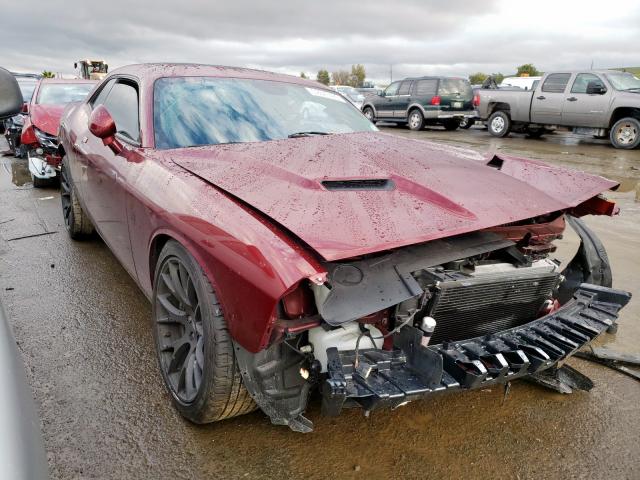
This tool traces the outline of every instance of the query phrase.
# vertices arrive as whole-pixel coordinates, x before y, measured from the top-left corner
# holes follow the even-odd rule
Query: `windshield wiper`
[[[302,132],[297,132],[289,134],[287,138],[294,138],[311,136],[322,135],[328,135],[332,134],[330,132],[312,131],[300,131]]]

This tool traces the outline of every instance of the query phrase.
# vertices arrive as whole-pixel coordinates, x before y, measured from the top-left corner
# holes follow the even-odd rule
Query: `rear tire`
[[[236,362],[233,343],[229,334],[221,307],[213,288],[199,264],[187,250],[176,241],[170,240],[162,249],[156,265],[152,304],[154,326],[153,330],[161,373],[177,410],[187,419],[198,424],[209,423],[248,413],[256,409],[256,405],[243,384],[241,375]]]
[[[443,125],[446,131],[454,131],[458,129],[460,125],[460,121],[456,119],[450,119],[452,120],[447,120],[443,122]]]
[[[542,129],[538,129],[540,130],[529,130],[527,131],[527,135],[529,138],[538,139],[542,137],[545,133],[546,132]]]
[[[507,112],[501,111],[495,111],[489,118],[487,122],[489,133],[494,136],[501,138],[507,136],[511,130],[512,123],[510,117]]]
[[[407,123],[410,130],[417,131],[421,130],[424,126],[424,117],[421,111],[417,108],[410,111],[408,116]]]
[[[65,159],[63,158],[60,174],[60,180],[62,212],[66,230],[72,239],[77,240],[89,236],[95,231],[91,221],[82,208],[79,202],[77,190],[73,184],[66,165]]]
[[[460,121],[459,126],[460,128],[464,129],[468,129],[472,127],[475,123],[475,119],[473,118],[469,118],[465,117]]]
[[[622,149],[634,149],[640,145],[640,120],[632,117],[627,117],[617,121],[613,126],[610,132],[610,139],[611,143],[615,148]]]

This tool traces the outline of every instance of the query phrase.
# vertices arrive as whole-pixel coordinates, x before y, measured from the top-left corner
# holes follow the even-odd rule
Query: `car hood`
[[[384,133],[372,132],[309,137],[253,143],[234,144],[167,150],[162,153],[179,165],[264,214],[297,236],[326,260],[342,259],[483,229],[573,207],[618,184],[604,178],[514,157],[490,156],[491,161],[469,151],[435,143],[406,139]]]
[[[57,136],[61,117],[66,105],[46,105],[32,104],[30,107],[30,115],[31,123],[37,128],[51,135]]]

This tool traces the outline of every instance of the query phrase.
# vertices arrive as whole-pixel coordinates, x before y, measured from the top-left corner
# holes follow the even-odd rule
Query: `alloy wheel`
[[[619,125],[616,130],[615,135],[617,141],[622,145],[629,145],[633,144],[636,140],[639,132],[634,124],[630,122],[626,122]]]
[[[162,266],[158,281],[155,308],[154,326],[157,330],[158,345],[161,366],[171,390],[181,402],[189,403],[194,400],[200,388],[202,381],[204,365],[204,335],[201,309],[196,289],[187,269],[178,257],[169,257]]]
[[[416,112],[415,112],[410,116],[409,123],[411,128],[413,129],[417,129],[420,124],[421,121],[420,114]]]
[[[72,197],[71,199],[72,191],[71,186],[67,175],[66,168],[62,167],[61,172],[60,184],[61,190],[61,200],[64,220],[66,229],[68,230],[71,228],[72,220]]]
[[[491,127],[494,132],[498,133],[502,132],[505,127],[505,122],[503,118],[499,116],[497,116],[492,120],[491,125]]]

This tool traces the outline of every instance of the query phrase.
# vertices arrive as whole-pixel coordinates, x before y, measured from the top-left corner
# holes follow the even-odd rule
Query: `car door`
[[[126,207],[128,191],[127,184],[131,179],[134,163],[139,156],[136,151],[140,146],[139,105],[139,90],[136,83],[129,79],[120,78],[115,81],[110,90],[104,97],[97,99],[92,105],[94,109],[102,103],[114,120],[117,131],[116,137],[122,145],[122,150],[117,155],[108,147],[104,145],[101,139],[87,131],[84,152],[84,158],[87,168],[83,197],[95,227],[115,255],[131,275],[135,275],[135,270],[129,235]]]
[[[397,93],[401,82],[393,82],[384,90],[383,94],[380,98],[376,105],[376,116],[379,118],[390,118],[394,117],[394,106],[396,99]]]
[[[604,80],[596,74],[590,73],[578,73],[573,82],[569,93],[566,97],[562,115],[562,124],[570,126],[578,126],[585,127],[602,128],[607,126],[609,105],[611,101],[612,95],[611,89],[607,89]],[[587,93],[587,87],[590,82],[596,82],[605,89],[604,93],[594,94]]]
[[[572,76],[572,73],[554,73],[547,76],[539,90],[534,92],[531,107],[531,120],[534,123],[547,124],[562,124],[562,111],[566,97],[565,92]]]
[[[396,96],[392,104],[394,114],[394,118],[407,119],[407,112],[410,101],[410,93],[414,82],[412,81],[406,80],[401,82]]]

